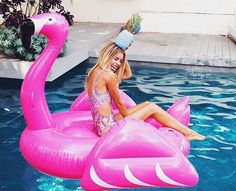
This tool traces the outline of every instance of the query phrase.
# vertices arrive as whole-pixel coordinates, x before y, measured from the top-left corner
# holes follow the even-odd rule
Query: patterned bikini
[[[111,98],[111,97],[108,91],[107,92],[103,94],[99,94],[96,89],[98,80],[100,75],[103,70],[101,70],[98,74],[95,80],[93,87],[92,95],[89,98],[89,99],[91,106],[91,110],[94,122],[94,126],[95,130],[99,136],[105,129],[108,129],[116,123],[115,118],[112,110],[111,112],[112,113],[107,116],[104,116],[100,114],[98,110],[99,106],[100,106],[105,103],[109,103],[112,109]]]

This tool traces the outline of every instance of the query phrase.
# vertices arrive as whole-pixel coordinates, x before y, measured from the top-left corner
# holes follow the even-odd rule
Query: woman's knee
[[[147,107],[150,111],[155,112],[156,108],[156,105],[155,104],[151,102],[147,102]]]
[[[145,105],[150,105],[151,103],[152,102],[146,101],[142,103]]]
[[[154,103],[150,103],[149,105],[151,110],[155,113],[158,113],[161,109],[159,106]]]

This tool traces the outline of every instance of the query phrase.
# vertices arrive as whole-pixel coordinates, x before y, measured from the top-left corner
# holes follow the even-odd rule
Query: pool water
[[[199,174],[200,180],[197,186],[192,188],[176,189],[146,189],[149,190],[158,190],[215,191],[236,191],[236,85],[236,75],[230,74],[226,74],[187,72],[182,70],[164,69],[158,68],[150,65],[140,64],[133,64],[133,77],[129,80],[122,83],[120,87],[123,90],[138,103],[148,100],[154,102],[162,107],[166,109],[176,100],[185,96],[190,96],[191,114],[191,128],[209,137],[203,142],[195,141],[191,142],[191,151],[189,157]],[[32,168],[23,158],[21,155],[18,142],[21,134],[26,125],[21,110],[19,96],[22,81],[18,80],[0,79],[0,185],[0,190],[3,191],[74,191],[83,190],[79,185],[79,181],[75,180],[69,180],[52,177],[41,173]],[[51,111],[54,112],[66,111],[74,100],[83,90],[85,75],[91,65],[86,61],[69,72],[53,82],[46,84],[46,97]]]

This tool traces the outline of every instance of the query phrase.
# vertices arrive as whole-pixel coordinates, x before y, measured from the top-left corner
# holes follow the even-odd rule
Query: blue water
[[[184,96],[190,96],[191,114],[191,128],[210,137],[206,140],[201,142],[196,141],[191,143],[191,152],[188,159],[192,162],[199,174],[200,180],[196,187],[183,189],[146,189],[149,190],[158,190],[213,191],[236,191],[236,85],[236,75],[230,74],[226,74],[187,72],[180,70],[176,70],[164,69],[136,64],[132,66],[133,70],[133,77],[129,80],[122,83],[120,87],[138,103],[147,100],[154,102],[166,109],[176,100]],[[0,185],[0,190],[5,191],[69,191],[82,190],[77,180],[68,180],[52,177],[41,173],[32,168],[21,156],[18,142],[21,134],[26,125],[22,113],[19,100],[19,94],[22,81],[18,80],[0,79]],[[82,92],[85,75],[88,69],[88,62],[84,62],[52,83],[47,83],[46,88],[46,97],[51,111],[54,112],[64,111],[68,109],[75,98]]]

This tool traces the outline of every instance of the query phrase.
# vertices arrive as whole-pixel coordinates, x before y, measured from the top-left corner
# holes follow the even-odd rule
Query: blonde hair
[[[91,75],[95,69],[95,68],[99,67],[105,71],[108,64],[114,56],[118,54],[119,53],[123,53],[124,57],[123,59],[123,63],[121,65],[117,70],[116,73],[115,73],[119,82],[121,81],[125,68],[126,64],[128,64],[125,51],[118,46],[115,42],[110,42],[101,50],[99,55],[98,60],[94,67],[89,70],[86,80],[86,84],[87,82],[87,80]]]

